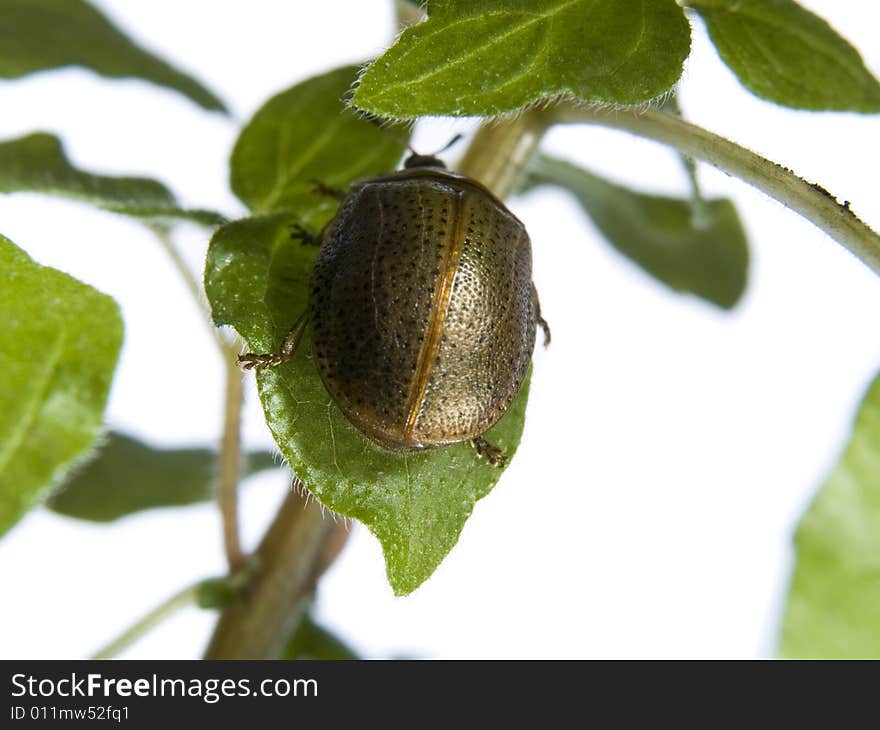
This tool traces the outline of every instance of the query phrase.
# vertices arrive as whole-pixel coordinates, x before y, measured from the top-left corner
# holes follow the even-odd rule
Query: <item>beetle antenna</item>
[[[442,148],[434,152],[431,156],[436,156],[448,150],[464,138],[462,133],[458,133]],[[409,149],[412,151],[412,148]]]
[[[371,116],[367,119],[372,123],[381,131],[409,151],[412,157],[422,160],[433,158],[449,149],[459,142],[465,136],[461,133],[455,134],[445,146],[428,155],[423,155],[416,151],[409,142],[407,137],[400,134],[396,130],[391,127],[387,126],[383,119]]]

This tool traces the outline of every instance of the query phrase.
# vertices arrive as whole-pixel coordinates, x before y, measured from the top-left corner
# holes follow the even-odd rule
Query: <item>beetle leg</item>
[[[470,440],[470,444],[475,450],[480,457],[486,458],[490,465],[497,468],[503,466],[506,460],[506,456],[501,449],[491,444],[483,438],[479,436]]]
[[[536,287],[532,284],[533,299],[535,307],[537,324],[542,328],[544,336],[544,346],[547,347],[551,341],[551,333],[549,325],[546,320],[542,317],[539,299]]]
[[[335,198],[340,201],[344,200],[347,195],[346,191],[331,187],[320,181],[316,180],[311,180],[312,188],[312,192],[316,194]]]
[[[313,234],[299,224],[292,224],[290,227],[290,238],[296,240],[300,240],[303,245],[320,246],[322,238],[322,234]]]
[[[307,311],[299,317],[282,342],[278,352],[263,354],[246,353],[239,356],[238,361],[243,370],[255,369],[261,370],[277,366],[291,359],[297,349],[302,337],[307,321]]]

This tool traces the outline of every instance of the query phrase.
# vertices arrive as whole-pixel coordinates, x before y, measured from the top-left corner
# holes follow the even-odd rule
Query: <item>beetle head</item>
[[[445,163],[437,157],[433,155],[421,155],[414,152],[404,161],[404,168],[408,169],[420,167],[433,167],[445,169],[446,167]]]
[[[416,152],[413,148],[408,146],[411,154],[404,162],[404,168],[409,169],[421,167],[433,167],[446,169],[445,163],[436,156],[445,151],[454,145],[462,138],[462,134],[456,134],[444,147],[432,154],[428,155],[422,155]]]

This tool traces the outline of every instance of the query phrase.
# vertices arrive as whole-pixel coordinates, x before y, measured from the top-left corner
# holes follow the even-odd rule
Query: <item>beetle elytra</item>
[[[375,443],[394,451],[408,451],[467,441],[494,467],[504,463],[504,453],[482,437],[502,416],[519,391],[533,354],[536,326],[541,326],[549,343],[549,328],[542,318],[531,272],[531,243],[523,224],[485,187],[469,177],[446,169],[437,157],[412,154],[401,171],[354,181],[333,219],[317,239],[320,244],[311,279],[308,311],[301,315],[276,353],[241,355],[244,369],[274,367],[294,355],[307,325],[312,326],[315,360],[325,387],[350,422]]]

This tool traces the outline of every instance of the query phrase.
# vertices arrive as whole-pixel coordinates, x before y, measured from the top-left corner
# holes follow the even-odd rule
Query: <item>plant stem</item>
[[[305,505],[304,498],[294,490],[290,493],[273,521],[256,553],[254,575],[246,590],[242,604],[226,610],[219,621],[205,655],[205,659],[248,659],[277,657],[283,648],[284,642],[301,617],[319,576],[336,555],[346,536],[332,520],[324,518],[321,510],[315,502]],[[540,114],[528,112],[510,120],[486,123],[478,131],[460,166],[461,171],[476,178],[501,198],[515,188],[549,123]]]
[[[226,610],[219,619],[205,658],[271,658],[278,655],[286,638],[312,592],[319,573],[327,564],[323,549],[333,532],[334,521],[324,519],[322,510],[315,504],[305,505],[305,498],[292,490],[276,516],[257,551],[253,577],[247,585],[242,605]],[[171,240],[167,228],[154,228],[157,236],[204,313],[224,360],[226,377],[224,423],[218,467],[218,503],[222,517],[224,546],[231,574],[242,568],[246,559],[240,544],[237,495],[240,472],[240,426],[243,390],[242,374],[237,364],[239,349],[235,344],[226,342],[215,328],[206,307],[200,286]],[[166,615],[162,612],[154,617],[147,617],[144,632]],[[339,546],[338,540],[331,543],[336,552]],[[118,640],[108,647],[116,651]]]
[[[500,198],[505,198],[517,189],[522,177],[544,134],[552,122],[543,112],[528,111],[508,120],[490,120],[482,124],[457,167],[458,171],[482,183]]]
[[[410,0],[396,0],[395,5],[395,12],[398,32],[422,21],[425,15],[424,11]]]
[[[221,516],[224,548],[230,572],[236,572],[243,564],[245,557],[241,548],[238,523],[238,501],[237,496],[241,462],[240,449],[240,424],[243,395],[243,375],[237,364],[237,359],[240,349],[236,341],[228,342],[213,323],[199,282],[193,275],[171,238],[169,228],[152,224],[152,229],[183,280],[204,317],[223,360],[225,368],[225,397],[224,422],[218,461],[218,475],[217,498]]]
[[[163,225],[153,224],[149,226],[156,236],[178,272],[194,300],[203,314],[207,314],[199,283],[195,278],[172,240],[170,229]],[[210,327],[213,331],[213,323]]]
[[[205,654],[205,659],[269,659],[278,657],[289,634],[299,620],[325,562],[324,555],[336,525],[330,517],[326,517],[318,504],[301,495],[295,484],[283,503],[254,556],[254,574],[245,591],[242,604],[228,609],[222,614]]]
[[[876,273],[880,275],[880,236],[855,216],[846,204],[840,204],[833,195],[819,185],[809,183],[789,170],[731,141],[672,115],[654,109],[638,112],[621,110],[609,111],[564,104],[543,112],[553,123],[588,123],[617,128],[664,143],[693,158],[701,160],[756,187],[806,218],[851,252]]]
[[[200,283],[192,273],[171,238],[169,229],[165,226],[149,225],[154,232],[185,284],[203,317],[208,328],[224,360],[230,354],[238,355],[240,349],[237,340],[230,342],[224,338],[214,324]]]
[[[199,584],[196,583],[180,591],[169,598],[140,619],[116,638],[108,643],[93,655],[92,659],[108,659],[118,655],[145,635],[157,625],[187,606],[192,605],[195,601]]]
[[[237,364],[237,353],[226,352],[225,360],[226,378],[224,420],[223,432],[218,460],[218,475],[217,498],[222,520],[223,539],[225,551],[230,573],[234,573],[243,565],[245,558],[240,541],[238,518],[238,489],[241,461],[240,426],[243,395],[243,382],[242,373]]]

